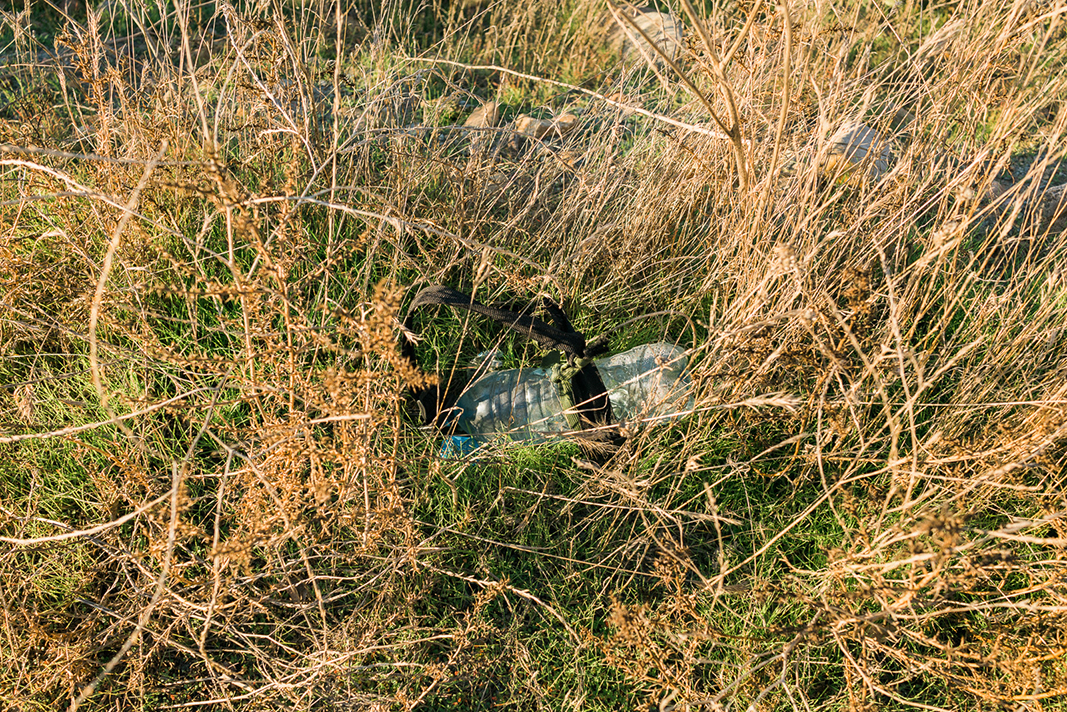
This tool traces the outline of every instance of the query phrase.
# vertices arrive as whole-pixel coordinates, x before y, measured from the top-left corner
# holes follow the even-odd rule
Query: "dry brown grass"
[[[603,45],[604,5],[566,2],[454,3],[415,12],[407,5],[275,4],[270,11],[179,5],[162,19],[137,2],[78,18],[6,13],[0,148],[0,703],[11,710],[64,709],[1053,709],[1067,690],[1065,601],[1067,429],[1067,244],[1060,163],[1066,130],[1064,3],[824,4],[740,7],[703,14],[677,67],[617,67]],[[672,426],[636,432],[609,461],[594,463],[568,447],[519,448],[474,460],[441,460],[439,438],[412,426],[402,390],[426,377],[397,357],[398,319],[410,286],[451,283],[489,300],[551,294],[590,335],[629,324],[612,338],[618,347],[673,335],[686,340],[700,393],[694,413]],[[860,119],[891,138],[895,166],[880,183],[831,165],[826,139],[843,121]],[[420,324],[433,374],[500,340],[482,325],[444,312]],[[518,112],[579,113],[576,130],[532,141],[503,126],[463,130],[463,116],[489,97]],[[509,359],[523,359],[523,346],[503,341]]]

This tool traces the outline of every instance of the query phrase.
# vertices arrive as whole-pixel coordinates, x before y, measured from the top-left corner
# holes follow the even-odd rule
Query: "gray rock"
[[[881,179],[890,170],[894,157],[885,140],[877,131],[860,122],[847,122],[829,139],[830,147],[826,158],[821,165],[821,172],[832,174],[840,170],[850,171],[859,167],[865,167],[867,177],[876,181]]]
[[[625,8],[620,11],[628,13],[649,39],[658,46],[666,56],[673,60],[679,56],[684,46],[683,26],[679,19],[669,13],[661,13],[650,7],[643,7],[630,10]],[[663,61],[661,57],[637,31],[627,21],[618,22],[609,14],[606,20],[614,26],[609,35],[612,48],[620,54],[624,62],[638,62],[645,61],[645,54],[656,63]]]

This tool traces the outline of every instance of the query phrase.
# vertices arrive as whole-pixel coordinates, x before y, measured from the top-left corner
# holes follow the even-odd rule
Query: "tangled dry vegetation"
[[[687,35],[673,63],[632,53],[621,63],[610,29],[629,9],[588,1],[409,3],[144,3],[134,0],[67,17],[36,3],[3,16],[0,121],[0,702],[6,710],[343,709],[1053,709],[1067,690],[1067,333],[1067,259],[1061,164],[1067,120],[1065,2],[710,2],[696,15],[669,1]],[[608,460],[565,443],[442,460],[439,437],[414,426],[402,390],[500,340],[487,326],[443,312],[421,323],[425,375],[397,357],[398,315],[415,286],[438,282],[470,290],[487,300],[554,296],[589,334],[609,332],[617,348],[671,336],[690,346],[697,407],[677,423],[638,431]],[[893,160],[885,177],[832,158],[828,137],[844,122],[863,122],[885,138]],[[501,120],[463,123],[487,99],[497,102]],[[509,360],[531,359],[520,344],[502,342]]]

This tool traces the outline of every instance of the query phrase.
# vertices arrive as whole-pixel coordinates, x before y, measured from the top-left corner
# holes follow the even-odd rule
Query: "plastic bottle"
[[[692,409],[693,403],[690,380],[685,373],[688,362],[684,350],[672,344],[660,342],[642,345],[596,362],[597,368],[608,392],[615,418],[621,422],[635,421],[652,422]]]
[[[558,387],[550,378],[549,370],[542,368],[525,368],[489,372],[473,381],[455,404],[452,416],[458,430],[467,433],[447,439],[443,453],[465,453],[482,444],[501,441],[540,442],[570,431],[560,404]],[[669,343],[653,343],[639,346],[613,356],[597,360],[596,365],[607,390],[615,419],[622,423],[657,422],[691,409],[693,400],[688,376],[684,372],[688,362],[684,350]]]

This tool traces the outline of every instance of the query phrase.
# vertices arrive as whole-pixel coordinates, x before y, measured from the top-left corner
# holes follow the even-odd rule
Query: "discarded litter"
[[[563,435],[573,429],[567,420],[561,386],[552,369],[526,368],[486,373],[472,382],[457,400],[446,418],[460,430],[469,435],[477,446],[493,441],[507,440],[531,443],[540,442]],[[594,361],[609,397],[613,415],[620,422],[638,421],[649,422],[668,417],[691,406],[689,402],[689,378],[684,372],[687,362],[684,350],[668,343],[653,343],[639,346],[621,353]]]
[[[441,454],[446,457],[467,455],[483,445],[514,443],[534,444],[565,436],[608,444],[619,439],[623,423],[631,429],[676,418],[694,407],[686,352],[677,345],[660,342],[641,345],[612,356],[606,356],[606,338],[587,343],[583,335],[573,329],[560,307],[545,299],[545,306],[555,326],[530,315],[483,304],[456,290],[438,285],[422,290],[410,306],[405,327],[411,331],[414,313],[421,307],[437,304],[480,313],[563,356],[541,366],[476,373],[458,388],[444,389],[435,386],[412,392],[424,424],[435,426],[446,435]],[[401,349],[413,363],[415,359],[413,343],[405,341]]]

